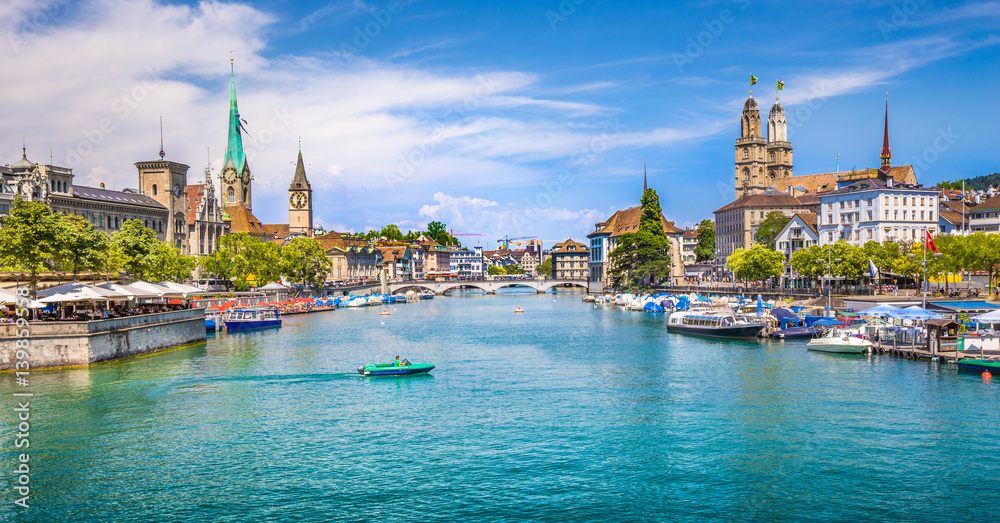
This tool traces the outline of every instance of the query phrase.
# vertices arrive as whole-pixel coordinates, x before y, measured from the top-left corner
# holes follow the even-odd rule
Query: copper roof
[[[774,180],[772,187],[778,191],[785,192],[791,187],[798,186],[805,188],[807,192],[816,193],[829,192],[837,189],[838,181],[851,179],[858,180],[878,177],[880,169],[860,169],[862,170],[828,173],[822,173],[782,178]],[[888,173],[895,181],[903,183],[916,184],[917,182],[912,166],[907,165],[891,167]]]
[[[81,199],[113,203],[134,205],[138,206],[155,208],[159,210],[166,210],[166,207],[150,197],[137,194],[83,186],[73,185],[73,196]]]

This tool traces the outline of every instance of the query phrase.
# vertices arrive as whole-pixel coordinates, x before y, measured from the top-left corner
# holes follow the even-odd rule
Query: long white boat
[[[745,316],[723,311],[686,311],[672,313],[668,319],[666,327],[669,332],[673,332],[706,337],[738,339],[755,339],[766,326],[765,320],[755,321],[748,320]]]
[[[868,340],[854,336],[848,332],[836,329],[831,329],[825,336],[811,340],[807,345],[807,350],[835,353],[861,354],[869,351],[871,347],[872,343]]]

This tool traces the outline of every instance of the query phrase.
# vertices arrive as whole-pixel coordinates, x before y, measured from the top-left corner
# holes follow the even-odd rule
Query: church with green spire
[[[252,236],[268,241],[272,239],[264,225],[252,213],[252,176],[243,145],[242,134],[246,132],[243,125],[245,121],[240,115],[237,101],[233,60],[231,58],[231,92],[229,116],[228,139],[222,169],[219,174],[221,198],[223,210],[223,219],[228,222],[232,233],[246,232]]]

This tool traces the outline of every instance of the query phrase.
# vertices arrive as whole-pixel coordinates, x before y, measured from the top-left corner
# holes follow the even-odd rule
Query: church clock
[[[290,203],[293,208],[298,209],[302,209],[306,207],[308,203],[308,196],[303,192],[294,192],[290,197]]]
[[[225,183],[230,184],[234,184],[237,178],[237,173],[232,167],[228,167],[222,171],[222,178]]]
[[[242,181],[245,185],[249,185],[249,184],[251,180],[251,175],[249,169],[244,169],[243,173],[242,174]]]

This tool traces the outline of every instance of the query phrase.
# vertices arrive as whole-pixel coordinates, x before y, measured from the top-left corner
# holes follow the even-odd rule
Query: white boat
[[[835,329],[831,329],[825,336],[811,340],[807,345],[807,350],[835,353],[861,354],[869,351],[871,347],[872,343],[868,340],[857,337],[846,331]]]

